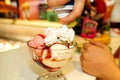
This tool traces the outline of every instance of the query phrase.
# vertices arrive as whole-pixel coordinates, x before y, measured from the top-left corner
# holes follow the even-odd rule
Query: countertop
[[[43,34],[45,29],[49,27],[57,28],[62,26],[63,25],[57,22],[52,22],[45,20],[28,20],[14,19],[8,19],[0,18],[0,38],[1,36],[6,38],[19,40],[23,41],[27,41],[33,37],[34,36],[38,34]]]
[[[22,47],[17,49],[11,50],[5,52],[1,52],[0,55],[0,80],[36,80],[37,77],[42,73],[46,73],[47,71],[33,62],[29,54],[27,46],[25,45],[26,46],[22,46]],[[65,66],[61,69],[62,73],[66,76],[67,80],[95,80],[95,77],[89,75],[83,72],[82,72],[79,59],[80,54],[76,52],[72,61]]]
[[[26,45],[21,46],[20,48],[7,51],[4,52],[0,52],[0,80],[11,80],[9,79],[16,80],[36,80],[37,77],[42,73],[47,73],[47,71],[41,67],[39,66],[35,63],[34,63],[29,54],[28,49]],[[73,60],[61,69],[62,73],[64,74],[67,79],[68,80],[95,80],[95,77],[87,74],[82,71],[81,68],[79,59],[80,53],[76,52],[73,58]],[[119,47],[120,43],[120,35],[119,37],[115,37],[111,39],[111,41],[109,45],[111,46],[112,50],[112,52],[116,52],[114,51]],[[117,61],[118,63],[118,60]]]
[[[0,18],[0,23],[5,24],[10,24],[19,25],[28,26],[41,27],[45,28],[48,27],[55,27],[56,28],[62,26],[60,25],[63,25],[58,22],[52,22],[45,20],[30,20],[16,19],[10,19]]]

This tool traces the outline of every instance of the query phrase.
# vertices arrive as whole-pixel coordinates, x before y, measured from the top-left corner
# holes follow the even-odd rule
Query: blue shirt
[[[72,0],[65,5],[74,5],[74,0]]]

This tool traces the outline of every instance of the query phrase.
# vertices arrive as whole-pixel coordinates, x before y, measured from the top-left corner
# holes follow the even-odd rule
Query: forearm
[[[84,8],[85,2],[85,0],[75,0],[75,1],[72,13],[71,14],[77,17],[79,17],[81,14]]]
[[[74,7],[73,6],[73,11],[67,16],[69,16],[69,20],[71,23],[70,19],[71,20],[78,18],[81,14],[84,8],[85,2],[85,0],[75,0]]]
[[[119,68],[115,68],[111,74],[110,79],[109,76],[107,80],[120,80],[120,69]]]
[[[71,0],[47,0],[48,5],[51,7],[57,6],[61,6],[69,2]]]
[[[81,14],[83,10],[85,4],[85,0],[74,0],[74,4],[72,12],[68,15],[60,19],[60,22],[65,24],[69,24],[71,22],[76,20],[76,18],[78,18]]]
[[[117,67],[115,67],[110,70],[112,71],[110,71],[105,75],[104,75],[100,78],[96,79],[99,80],[120,80],[120,69]]]

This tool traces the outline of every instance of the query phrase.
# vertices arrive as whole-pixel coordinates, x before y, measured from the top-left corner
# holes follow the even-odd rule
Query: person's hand
[[[74,5],[72,12],[68,15],[64,17],[59,19],[59,22],[63,24],[69,24],[71,22],[75,21],[77,17],[78,18],[80,16],[83,10],[85,4],[85,0],[75,0]],[[63,5],[69,2],[71,0],[47,0],[47,2],[50,7],[59,6]]]
[[[91,75],[95,76],[99,78],[99,80],[120,80],[119,75],[120,77],[120,72],[116,64],[115,63],[114,58],[109,48],[106,46],[100,43],[91,41],[88,43],[84,43],[83,48],[81,50],[81,54],[80,58],[81,60],[81,64],[83,71]]]

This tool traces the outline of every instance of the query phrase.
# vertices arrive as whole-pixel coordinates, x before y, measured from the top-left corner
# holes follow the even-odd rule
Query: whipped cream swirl
[[[68,29],[66,25],[62,25],[64,26],[58,30],[58,35],[59,39],[66,42],[66,40],[69,44],[70,43],[74,40],[75,33],[72,28],[70,29]]]
[[[59,41],[64,42],[70,43],[74,40],[75,34],[74,30],[72,28],[70,29],[66,26],[68,25],[63,25],[62,27],[58,29],[52,28],[50,28],[46,29],[45,34],[46,35],[45,42],[46,46],[49,46],[57,42],[61,42]]]

